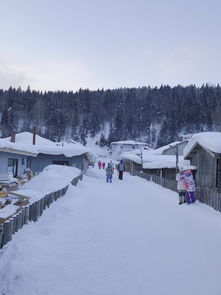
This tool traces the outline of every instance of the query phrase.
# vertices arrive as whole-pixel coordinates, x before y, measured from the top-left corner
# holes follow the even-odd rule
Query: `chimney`
[[[11,142],[15,143],[15,140],[16,134],[17,133],[13,132],[11,134]]]
[[[32,142],[34,146],[36,143],[36,127],[34,127],[33,130],[33,142]]]

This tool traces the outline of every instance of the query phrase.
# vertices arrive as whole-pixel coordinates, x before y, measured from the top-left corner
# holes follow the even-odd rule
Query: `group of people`
[[[187,203],[187,205],[196,201],[195,198],[195,183],[192,172],[190,169],[186,170],[185,171],[182,167],[177,174],[176,176],[178,195],[179,193],[179,204]]]
[[[99,160],[98,163],[98,168],[101,169],[101,168],[105,169],[106,163]]]
[[[112,161],[108,163],[106,170],[106,181],[112,183],[112,179],[114,171],[114,167]],[[123,160],[121,160],[119,164],[116,166],[118,173],[118,178],[121,180],[123,180],[123,173],[125,170],[125,163],[124,165]]]
[[[105,163],[100,161],[98,161],[98,168],[101,169],[101,168],[105,169],[106,173],[106,182],[112,183],[113,173],[114,175],[114,169],[115,169],[114,165],[112,161],[108,162],[106,169],[105,168]],[[118,172],[118,178],[121,180],[123,180],[123,173],[125,170],[125,165],[122,160],[121,160],[119,164],[116,167],[116,168]]]

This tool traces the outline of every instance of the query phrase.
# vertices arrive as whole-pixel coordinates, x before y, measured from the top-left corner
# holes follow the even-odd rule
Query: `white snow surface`
[[[221,244],[221,215],[208,206],[198,203],[187,206],[183,205],[179,206],[177,193],[140,178],[131,176],[125,173],[123,181],[118,180],[115,173],[112,185],[105,182],[105,172],[96,168],[91,168],[77,187],[71,187],[65,196],[52,204],[44,213],[38,222],[26,224],[0,252],[0,294],[11,295],[110,295],[197,295],[219,295],[221,290],[220,286],[221,258],[220,254]]]
[[[73,167],[58,165],[50,165],[45,167],[43,171],[32,179],[26,183],[16,192],[19,194],[24,195],[30,197],[30,202],[32,203],[38,200],[46,195],[50,193],[61,189],[68,185],[71,181],[81,173],[80,169]]]
[[[158,155],[162,155],[164,151],[170,148],[170,147],[178,145],[178,144],[182,142],[180,141],[176,141],[174,142],[173,142],[169,144],[156,149],[151,151],[152,153]]]
[[[123,144],[136,145],[140,144],[141,145],[148,145],[148,143],[140,142],[132,140],[126,140],[128,141],[123,141],[111,142],[111,144]]]
[[[192,137],[184,149],[184,157],[186,157],[193,148],[198,144],[199,144],[206,149],[207,149],[215,153],[220,154],[221,152],[221,132],[201,132],[203,133],[198,133],[192,136]]]
[[[80,155],[85,153],[89,153],[89,150],[79,143],[65,142],[60,142],[60,143],[49,140],[38,135],[36,135],[36,144],[34,145],[32,144],[33,134],[29,132],[27,132],[17,133],[15,139],[15,143],[10,142],[11,138],[12,137],[9,137],[4,139],[0,139],[0,147],[8,147],[20,150],[31,152],[36,154],[43,153],[43,154],[58,155],[62,154],[67,157],[70,157]]]
[[[153,169],[172,168],[176,168],[176,156],[174,155],[166,155],[156,154],[155,155],[154,150],[146,150],[148,151],[142,150],[143,160],[143,168],[146,169]],[[137,151],[129,152],[124,152],[121,157],[124,159],[127,159],[132,161],[138,164],[141,164],[140,150],[135,150]],[[190,165],[190,161],[188,160],[184,160],[184,156],[179,156],[178,163],[178,167],[181,168],[181,167],[187,169],[196,169],[196,167],[192,165]]]
[[[49,165],[38,175],[23,185],[22,185],[20,189],[15,192],[19,194],[30,198],[29,201],[30,204],[42,198],[46,195],[61,189],[65,187],[76,177],[81,174],[81,170],[74,167],[65,166],[57,165]],[[18,207],[12,204],[8,205],[0,210],[0,218],[5,218],[13,214],[17,211]]]
[[[35,146],[29,147],[31,146],[26,146],[22,144],[16,143],[16,144],[5,139],[0,139],[0,148],[3,149],[8,149],[17,150],[21,152],[28,152],[33,153],[33,156],[37,156],[37,148]]]

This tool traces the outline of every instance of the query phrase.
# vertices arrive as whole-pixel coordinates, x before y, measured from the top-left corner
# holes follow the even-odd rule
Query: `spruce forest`
[[[126,140],[130,139],[146,141],[153,147],[158,147],[176,140],[180,139],[181,135],[189,134],[204,131],[220,131],[221,113],[221,89],[219,85],[213,87],[207,84],[200,87],[192,85],[185,87],[181,86],[171,87],[170,86],[133,88],[125,88],[110,90],[103,90],[91,91],[87,89],[75,92],[69,91],[46,92],[34,91],[29,88],[25,91],[18,89],[10,88],[7,90],[0,90],[0,111],[1,125],[0,127],[1,137],[7,137],[13,132],[31,131],[33,127],[37,127],[38,134],[52,140],[59,141],[64,140],[70,137],[86,145],[88,137],[96,138],[96,144],[102,145],[109,145],[111,141]]]

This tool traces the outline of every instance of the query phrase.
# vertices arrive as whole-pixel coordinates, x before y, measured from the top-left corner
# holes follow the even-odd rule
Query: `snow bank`
[[[78,169],[74,167],[65,166],[57,165],[48,165],[40,174],[36,176],[31,180],[23,185],[21,189],[17,191],[19,194],[24,195],[30,197],[30,199],[31,203],[36,201],[43,197],[45,195],[50,193],[61,189],[68,185],[73,179],[79,175],[80,175],[81,171]]]
[[[29,204],[31,204],[38,200],[42,198],[46,195],[64,188],[69,185],[72,180],[81,174],[81,170],[74,167],[55,165],[48,165],[43,171],[43,172],[36,176],[31,180],[24,184],[16,193],[29,198]],[[12,204],[8,204],[5,208],[0,209],[0,218],[6,218],[16,213],[20,206],[14,206],[12,201]],[[13,199],[13,197],[9,192],[10,199]],[[14,197],[16,202],[17,198]]]
[[[4,218],[3,219],[7,218],[7,217],[12,215],[18,210],[18,206],[10,204],[11,205],[8,205],[5,207],[1,209],[0,210],[0,218]]]
[[[203,133],[198,133],[194,135],[193,136],[190,140],[186,147],[184,149],[184,157],[186,157],[194,147],[198,144],[214,153],[220,154],[221,152],[221,133],[219,132],[201,132]]]

